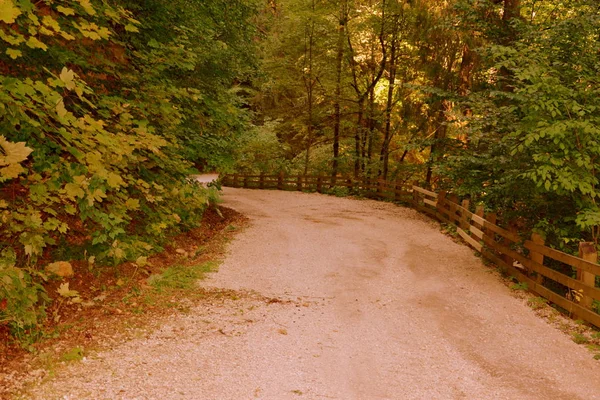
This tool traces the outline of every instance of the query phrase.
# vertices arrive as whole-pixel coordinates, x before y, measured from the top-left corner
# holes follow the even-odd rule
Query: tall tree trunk
[[[366,154],[363,154],[363,169],[366,175],[368,180],[370,180],[372,172],[373,139],[375,127],[375,93],[373,87],[369,92],[368,113],[368,117],[366,134],[364,139],[363,152],[366,147]]]
[[[346,27],[349,53],[349,62],[351,69],[353,81],[352,85],[355,91],[357,98],[357,119],[355,131],[355,151],[354,174],[355,178],[359,177],[361,172],[365,173],[365,164],[366,146],[368,130],[365,126],[365,102],[373,89],[377,84],[383,75],[387,60],[387,55],[384,41],[386,6],[386,0],[381,1],[381,11],[382,15],[381,22],[380,31],[377,36],[374,32],[370,36],[370,57],[371,61],[368,65],[370,68],[370,74],[366,84],[365,91],[361,90],[358,75],[358,64],[355,58],[355,54],[351,34]],[[381,60],[377,63],[375,50],[377,38],[381,46]],[[372,1],[368,2],[370,8],[372,5]]]
[[[504,4],[503,21],[509,21],[514,18],[520,18],[521,6],[521,0],[504,0]]]
[[[364,134],[363,120],[364,118],[364,97],[360,97],[358,101],[357,124],[355,132],[355,152],[354,173],[354,177],[358,178],[360,174],[361,160],[361,139]]]
[[[333,158],[331,176],[331,182],[332,186],[335,185],[336,178],[338,173],[339,161],[340,134],[341,118],[341,89],[342,71],[344,52],[344,44],[346,36],[345,28],[346,26],[348,15],[348,0],[343,0],[340,5],[340,9],[338,31],[338,36],[336,54],[336,81],[334,107],[334,124],[333,147]]]
[[[314,36],[315,24],[313,15],[312,14],[307,29],[307,36],[308,44],[305,40],[305,58],[307,61],[308,77],[304,76],[305,82],[305,86],[307,93],[308,108],[307,123],[307,144],[304,169],[304,175],[308,174],[310,159],[310,152],[314,136],[313,115],[314,88],[315,82],[313,71],[314,62],[313,58]],[[312,0],[311,9],[314,15],[315,9],[315,0]]]
[[[387,179],[389,163],[389,146],[392,138],[391,129],[391,115],[393,110],[396,73],[397,64],[396,66],[397,38],[395,32],[391,42],[389,68],[389,82],[386,107],[385,116],[385,122],[384,135],[380,153],[380,161],[381,165],[379,171],[378,176],[384,179]]]

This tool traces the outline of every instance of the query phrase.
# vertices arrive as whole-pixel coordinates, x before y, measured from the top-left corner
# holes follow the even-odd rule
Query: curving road
[[[600,365],[584,347],[574,344],[569,338],[540,319],[473,255],[470,249],[439,233],[439,226],[411,210],[380,202],[337,198],[324,195],[235,189],[226,188],[223,204],[247,215],[252,222],[231,244],[229,254],[221,269],[202,285],[239,290],[242,296],[199,308],[148,337],[133,341],[69,369],[64,376],[35,391],[40,398],[55,398],[255,399],[428,399],[600,399]]]

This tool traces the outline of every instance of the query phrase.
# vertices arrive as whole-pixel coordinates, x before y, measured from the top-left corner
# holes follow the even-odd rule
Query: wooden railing
[[[319,176],[287,176],[281,175],[231,175],[223,177],[222,182],[225,186],[250,188],[328,192],[334,187],[348,188],[349,192],[378,199],[402,202],[442,222],[455,227],[458,235],[471,247],[520,282],[527,285],[527,289],[546,299],[567,311],[570,315],[600,327],[600,316],[594,309],[600,299],[600,290],[596,284],[596,277],[600,275],[600,267],[597,263],[597,254],[594,243],[580,243],[578,258],[544,245],[544,239],[535,233],[528,235],[518,232],[513,228],[501,227],[494,213],[485,214],[483,207],[477,207],[472,211],[468,200],[459,201],[458,197],[442,192],[438,193],[416,186],[406,186],[399,182],[372,181],[338,177],[332,182],[331,177]]]
[[[412,202],[412,191],[409,185],[405,184],[400,181],[396,182],[388,182],[383,180],[371,179],[357,179],[349,177],[337,177],[332,181],[331,176],[306,176],[302,175],[294,176],[289,176],[281,174],[277,175],[242,175],[235,174],[223,176],[222,181],[223,185],[238,188],[271,189],[298,191],[313,191],[321,193],[328,193],[337,188],[347,188],[350,193],[377,199],[404,202]]]

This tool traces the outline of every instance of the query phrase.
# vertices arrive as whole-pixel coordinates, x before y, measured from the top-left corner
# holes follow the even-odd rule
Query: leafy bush
[[[24,331],[40,323],[47,300],[41,285],[43,264],[66,255],[74,258],[95,257],[96,262],[116,264],[154,252],[171,235],[199,224],[206,206],[215,199],[215,192],[186,179],[193,162],[208,165],[224,164],[222,157],[235,143],[227,135],[244,125],[243,111],[232,105],[235,95],[229,92],[235,76],[243,73],[227,48],[227,42],[236,43],[235,55],[241,57],[239,45],[250,36],[220,35],[221,47],[203,42],[201,30],[213,25],[216,36],[231,28],[217,28],[228,13],[215,14],[208,3],[183,8],[178,23],[205,16],[207,24],[194,29],[171,25],[167,36],[153,38],[171,22],[165,19],[173,7],[183,7],[186,2],[146,1],[156,14],[137,8],[132,13],[113,1],[77,0],[36,2],[5,0],[0,7],[0,40],[6,49],[0,56],[0,272],[0,324],[8,324],[13,330]],[[220,78],[197,79],[198,69],[213,61],[219,63]],[[240,11],[246,19],[254,9],[241,2],[229,12]]]

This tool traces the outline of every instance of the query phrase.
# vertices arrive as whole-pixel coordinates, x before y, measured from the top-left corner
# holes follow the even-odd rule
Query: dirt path
[[[600,366],[583,347],[575,345],[567,336],[550,327],[520,301],[465,247],[440,234],[437,225],[411,210],[377,202],[342,199],[313,194],[225,189],[225,204],[249,216],[252,224],[232,243],[227,261],[205,285],[240,290],[239,298],[228,297],[199,308],[156,332],[70,367],[55,380],[35,391],[38,398],[164,399],[422,399],[600,399]]]

